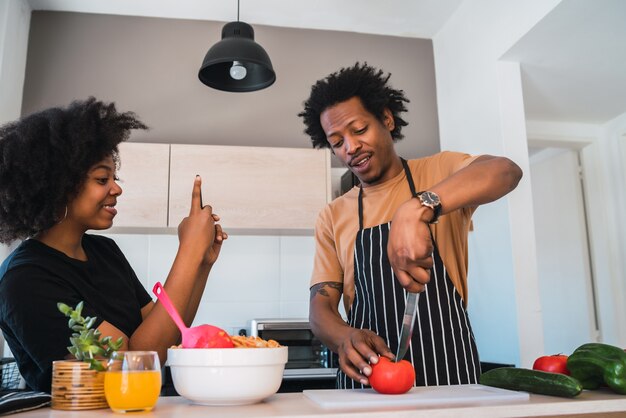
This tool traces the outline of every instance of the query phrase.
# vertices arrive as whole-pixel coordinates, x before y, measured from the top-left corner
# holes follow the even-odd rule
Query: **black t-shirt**
[[[0,268],[0,327],[9,346],[18,363],[20,372],[31,389],[50,392],[51,386],[52,361],[66,358],[69,353],[67,349],[72,332],[68,326],[68,318],[58,311],[57,303],[62,302],[72,307],[84,300],[83,316],[97,317],[94,329],[106,320],[130,337],[142,322],[141,308],[150,302],[151,298],[139,280],[118,246],[111,239],[101,236],[84,234],[82,242],[88,261],[76,260],[34,239],[26,240],[8,256]]]

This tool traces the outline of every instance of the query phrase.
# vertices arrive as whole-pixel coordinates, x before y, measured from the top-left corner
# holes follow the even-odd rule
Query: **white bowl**
[[[174,348],[168,349],[167,363],[170,367],[173,383],[178,394],[195,403],[206,405],[238,405],[256,403],[276,393],[282,381],[284,368],[287,361],[288,347],[277,347],[275,348],[220,348],[192,349]]]

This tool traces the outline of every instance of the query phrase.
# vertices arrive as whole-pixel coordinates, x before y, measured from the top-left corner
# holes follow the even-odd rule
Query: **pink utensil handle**
[[[179,329],[183,332],[187,330],[187,328],[179,314],[170,299],[165,290],[160,282],[157,282],[153,288],[153,292],[157,297],[158,299],[163,305],[166,310],[170,315]]]

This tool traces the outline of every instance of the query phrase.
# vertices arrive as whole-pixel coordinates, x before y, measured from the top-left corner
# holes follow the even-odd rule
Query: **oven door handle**
[[[303,330],[310,331],[310,324],[294,323],[263,323],[257,325],[256,329],[259,331],[270,330]]]
[[[316,368],[314,369],[285,369],[283,376],[283,380],[302,379],[321,379],[336,378],[338,369],[336,368]]]

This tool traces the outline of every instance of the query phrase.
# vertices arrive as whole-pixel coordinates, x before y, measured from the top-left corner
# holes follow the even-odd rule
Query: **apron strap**
[[[413,179],[406,160],[404,158],[400,157],[408,183],[413,198],[417,198],[417,193]]]
[[[359,229],[359,231],[363,230],[363,190],[362,183],[359,184],[358,206]]]

